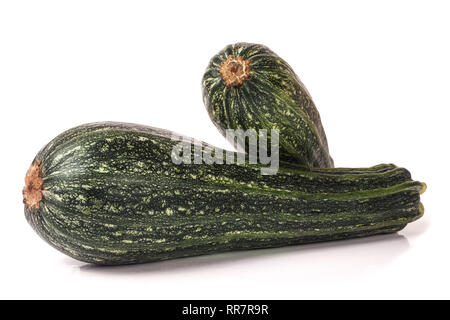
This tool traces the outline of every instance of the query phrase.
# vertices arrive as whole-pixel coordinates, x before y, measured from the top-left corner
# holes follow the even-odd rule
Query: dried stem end
[[[27,174],[25,178],[25,186],[22,191],[23,195],[23,200],[24,204],[28,206],[29,209],[36,208],[37,210],[42,199],[42,189],[43,183],[42,174],[39,161],[35,161],[30,167]]]
[[[221,63],[220,73],[221,73],[223,81],[224,81],[227,87],[231,87],[241,85],[244,81],[250,77],[250,60],[245,60],[239,56],[236,58],[233,56],[229,56],[226,60]]]

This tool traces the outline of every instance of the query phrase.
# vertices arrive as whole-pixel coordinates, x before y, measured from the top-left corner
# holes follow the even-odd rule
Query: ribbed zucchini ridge
[[[149,127],[120,123],[94,123],[72,129],[58,136],[40,151],[32,164],[38,163],[42,180],[42,199],[37,207],[24,206],[26,218],[40,236],[56,248],[74,258],[91,263],[112,265],[138,263],[231,250],[263,248],[364,236],[398,231],[423,214],[419,193],[423,190],[424,184],[412,180],[408,171],[389,164],[363,169],[340,168],[303,171],[298,167],[280,168],[277,175],[265,176],[260,174],[260,165],[192,164],[173,164],[170,153],[179,141],[173,139],[175,133]],[[211,146],[205,144],[202,150],[211,150]]]

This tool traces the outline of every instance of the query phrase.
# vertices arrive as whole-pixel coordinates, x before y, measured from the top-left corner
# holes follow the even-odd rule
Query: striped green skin
[[[312,167],[326,168],[335,166],[329,152],[326,137],[319,114],[307,90],[289,65],[272,51],[264,45],[245,43],[237,43],[226,47],[212,58],[203,77],[202,86],[204,103],[211,119],[225,137],[227,129],[264,129],[268,130],[279,129],[280,151],[280,160]],[[250,78],[246,80],[239,86],[227,87],[220,72],[222,62],[230,56],[241,57],[245,60],[250,60]]]
[[[170,139],[175,135],[168,131],[125,123],[93,123],[74,128],[58,136],[40,151],[32,163],[39,161],[43,179],[43,198],[38,208],[29,208],[25,204],[25,216],[37,233],[51,245],[73,258],[94,264],[113,265],[140,263],[233,250],[263,248],[372,235],[399,231],[408,223],[418,219],[423,213],[419,194],[423,187],[420,182],[412,181],[407,170],[391,165],[382,165],[365,169],[318,169],[322,172],[312,172],[281,168],[276,176],[260,175],[260,166],[247,164],[238,165],[174,164],[171,160],[172,149],[179,141]],[[203,150],[213,148],[205,143]]]

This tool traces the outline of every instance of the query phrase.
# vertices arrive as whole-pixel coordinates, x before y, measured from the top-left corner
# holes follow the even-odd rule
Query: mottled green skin
[[[26,218],[40,236],[57,249],[78,260],[97,264],[112,265],[139,263],[232,250],[262,248],[365,236],[398,231],[408,223],[419,218],[424,213],[418,196],[423,184],[412,180],[407,170],[391,165],[382,165],[365,169],[321,169],[311,172],[282,168],[277,175],[269,176],[260,175],[259,165],[224,165],[172,164],[171,157],[173,146],[178,143],[171,132],[132,124],[114,123],[93,123],[74,128],[58,136],[40,151],[34,161],[40,160],[43,180],[43,198],[38,209],[30,209],[25,205]],[[204,151],[212,147],[205,144]]]
[[[334,166],[333,161],[329,153],[326,137],[319,114],[308,91],[288,64],[264,45],[245,43],[237,43],[226,47],[212,58],[203,77],[202,85],[204,102],[210,117],[221,133],[226,136],[225,129],[267,129],[278,129],[280,138],[280,160],[304,165],[308,167],[316,167],[325,168]],[[230,56],[241,57],[245,60],[250,60],[250,78],[246,80],[239,86],[227,87],[220,72],[222,62]]]

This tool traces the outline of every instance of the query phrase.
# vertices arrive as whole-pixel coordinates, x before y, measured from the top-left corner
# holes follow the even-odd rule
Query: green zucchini
[[[232,250],[264,248],[373,235],[394,232],[422,216],[423,208],[420,202],[420,195],[425,184],[411,180],[408,170],[391,165],[381,165],[364,169],[316,169],[312,171],[303,171],[297,168],[281,168],[276,175],[260,175],[260,164],[174,164],[172,152],[183,138],[169,131],[131,124],[117,123],[94,123],[73,128],[55,138],[38,153],[28,171],[23,192],[26,218],[37,233],[52,246],[75,259],[95,264],[112,265],[139,263]],[[225,152],[204,143],[201,147],[203,152]]]
[[[202,85],[204,102],[210,117],[221,133],[226,136],[226,129],[260,130],[265,128],[268,132],[270,138],[270,129],[277,129],[279,133],[280,157],[281,161],[303,165],[307,167],[316,167],[325,168],[334,166],[333,161],[329,153],[326,135],[321,122],[320,116],[309,93],[292,69],[285,61],[264,45],[245,43],[237,43],[226,47],[211,59],[203,77]],[[238,141],[238,146],[248,151],[245,141]]]

